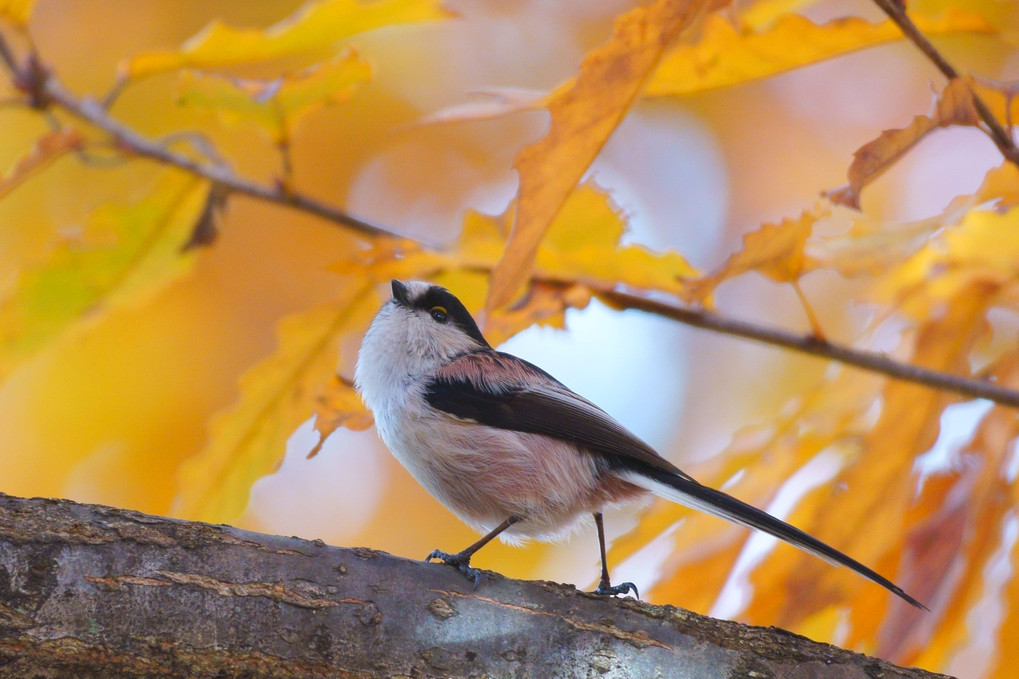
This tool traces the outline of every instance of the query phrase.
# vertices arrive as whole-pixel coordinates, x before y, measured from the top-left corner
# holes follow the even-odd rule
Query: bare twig
[[[822,339],[726,318],[705,310],[684,308],[648,298],[611,290],[599,290],[598,294],[607,301],[620,307],[637,309],[672,319],[678,322],[724,334],[745,338],[833,360],[898,379],[971,397],[987,399],[999,404],[1019,408],[1019,392],[980,380],[945,374],[899,362],[882,355],[830,343]],[[125,152],[179,168],[210,180],[220,191],[240,193],[257,199],[290,207],[354,229],[368,236],[396,236],[392,231],[353,217],[342,210],[299,193],[292,193],[281,187],[267,187],[238,176],[228,167],[220,163],[200,162],[171,150],[165,144],[147,138],[112,117],[100,103],[88,98],[79,99],[64,88],[57,78],[43,70],[35,70],[34,75],[44,74],[37,82],[38,91],[30,92],[32,105],[43,108],[54,105],[106,132],[118,147]],[[17,83],[33,83],[32,76],[18,65],[0,34],[0,59],[8,64]]]
[[[24,67],[19,64],[0,33],[0,58],[11,71],[15,85],[27,93],[31,99],[30,105],[42,109],[50,105],[54,105],[106,132],[120,149],[128,153],[180,168],[209,180],[221,188],[230,192],[243,194],[260,200],[292,207],[355,230],[367,236],[399,236],[394,232],[357,218],[338,208],[305,195],[287,191],[280,187],[270,188],[239,176],[225,165],[201,162],[173,151],[164,144],[146,137],[113,118],[101,104],[90,98],[78,98],[66,89],[56,77],[30,58]]]
[[[944,76],[950,80],[960,77],[958,72],[933,45],[911,20],[905,10],[905,4],[897,0],[873,0],[900,29],[903,33],[938,69]],[[1019,167],[1019,151],[1011,136],[996,118],[980,97],[974,91],[973,96],[974,107],[987,128],[987,132],[1004,157]]]
[[[17,61],[6,40],[4,40],[2,35],[0,35],[0,59],[5,65],[7,69],[11,71],[12,75],[17,75],[20,71]]]
[[[132,154],[175,166],[205,178],[235,193],[239,193],[264,201],[293,207],[330,221],[353,229],[369,236],[398,236],[394,232],[359,219],[338,208],[302,194],[287,192],[278,188],[269,188],[236,175],[229,167],[196,161],[189,157],[177,153],[160,144],[149,139],[110,117],[100,105],[91,99],[79,99],[66,90],[55,77],[50,76],[44,84],[44,95],[51,101],[70,113],[89,122],[109,134],[121,148]]]
[[[809,335],[801,335],[784,330],[728,318],[706,310],[685,308],[640,296],[615,291],[597,292],[601,298],[618,307],[641,310],[671,319],[691,326],[710,330],[723,334],[744,338],[828,359],[898,379],[975,398],[982,398],[1003,405],[1019,409],[1019,392],[990,382],[948,374],[897,361],[883,354],[846,347]]]

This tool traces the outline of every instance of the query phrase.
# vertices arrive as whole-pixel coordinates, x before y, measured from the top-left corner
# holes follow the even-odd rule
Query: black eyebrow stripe
[[[413,307],[423,310],[428,311],[437,306],[445,308],[449,320],[466,334],[484,347],[490,347],[470,313],[458,298],[446,289],[438,286],[432,286],[423,294],[413,301]]]

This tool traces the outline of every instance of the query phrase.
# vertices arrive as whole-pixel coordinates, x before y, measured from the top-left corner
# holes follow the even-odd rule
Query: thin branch
[[[175,152],[160,144],[145,137],[110,117],[100,105],[91,99],[78,99],[68,92],[56,78],[49,76],[44,85],[44,93],[48,99],[75,116],[85,120],[106,132],[125,150],[133,154],[177,167],[203,177],[233,192],[243,194],[267,202],[293,207],[373,237],[382,235],[398,238],[398,234],[355,217],[333,206],[302,194],[287,192],[278,188],[269,188],[236,175],[229,167],[201,162]]]
[[[230,168],[224,165],[200,162],[171,150],[163,144],[146,137],[111,117],[103,106],[89,98],[78,98],[68,91],[54,75],[28,67],[22,68],[15,61],[4,38],[0,34],[0,57],[11,69],[15,83],[19,88],[28,89],[40,108],[52,104],[106,132],[121,149],[129,153],[179,168],[205,178],[225,189],[264,201],[292,207],[355,230],[372,237],[381,235],[399,237],[396,233],[355,217],[340,209],[305,195],[289,192],[281,188],[270,188],[236,175]],[[34,76],[40,76],[38,85],[34,85]]]
[[[905,3],[900,0],[873,0],[900,29],[907,38],[927,57],[944,76],[950,80],[960,77],[959,73],[921,32],[906,13]],[[987,127],[989,135],[1004,157],[1019,167],[1019,151],[1010,135],[995,117],[981,98],[974,91],[973,100],[975,109]]]
[[[1001,405],[1019,408],[1019,391],[985,381],[948,374],[897,361],[883,354],[837,345],[810,335],[801,335],[784,330],[728,318],[703,309],[688,309],[640,296],[615,291],[605,292],[598,291],[598,296],[616,306],[631,309],[636,309],[668,318],[695,327],[711,330],[719,333],[748,339],[832,360],[904,381],[952,392],[969,397],[986,399]]]
[[[597,293],[604,299],[621,307],[642,310],[686,324],[720,333],[749,339],[833,360],[898,379],[975,398],[984,398],[1002,405],[1019,408],[1019,392],[983,381],[941,373],[899,362],[882,355],[833,344],[821,339],[723,317],[705,310],[688,309],[643,297],[620,292],[602,290]],[[244,194],[257,199],[290,207],[354,229],[369,236],[397,236],[392,231],[358,219],[337,208],[298,193],[289,193],[281,187],[269,188],[238,176],[225,165],[197,161],[168,149],[164,144],[147,138],[110,116],[102,105],[89,98],[79,99],[66,90],[56,77],[41,70],[45,77],[39,79],[38,90],[29,93],[40,108],[53,104],[105,131],[119,147],[129,153],[179,168],[210,180],[222,190]],[[15,82],[32,83],[32,77],[18,66],[0,33],[0,61],[9,57]],[[887,0],[874,0],[880,4]]]
[[[12,75],[16,76],[21,72],[13,53],[3,36],[0,33],[0,59],[5,65],[7,69],[11,71]]]

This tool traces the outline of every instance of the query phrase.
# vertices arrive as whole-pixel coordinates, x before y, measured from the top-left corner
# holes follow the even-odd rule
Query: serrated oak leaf
[[[747,24],[748,31],[741,33],[726,15],[717,13],[706,17],[702,25],[700,39],[694,44],[679,43],[666,53],[643,93],[647,97],[683,95],[764,78],[859,50],[903,39],[902,31],[890,20],[874,24],[857,17],[842,17],[819,25],[806,18],[795,14],[782,15],[766,28],[756,29]],[[920,30],[929,35],[952,33],[993,33],[993,27],[979,15],[952,7],[938,16],[931,17],[914,13],[910,15]]]
[[[750,271],[757,271],[777,282],[784,283],[796,282],[809,268],[809,259],[805,254],[805,246],[816,222],[830,214],[828,205],[820,204],[812,209],[805,211],[797,219],[785,219],[777,224],[764,224],[758,229],[743,235],[743,248],[729,257],[721,267],[693,284],[693,295],[701,302],[706,302],[717,286],[726,280]]]
[[[892,305],[901,313],[918,321],[943,315],[948,307],[970,292],[974,295],[993,294],[1012,285],[1019,271],[1019,207],[1002,213],[992,210],[971,210],[956,224],[929,239],[925,246],[900,264],[891,268],[877,280],[871,294],[876,301]]]
[[[963,79],[958,78],[949,82],[936,100],[933,113],[926,116],[916,116],[908,126],[898,129],[885,130],[877,138],[861,147],[854,154],[854,159],[848,171],[849,189],[836,189],[828,194],[831,199],[858,210],[860,193],[866,184],[870,183],[931,132],[937,129],[954,125],[977,125],[981,120],[974,106],[972,86]]]
[[[520,178],[514,225],[502,259],[494,270],[486,308],[493,309],[507,304],[519,294],[532,268],[539,244],[566,200],[630,107],[667,47],[690,21],[702,4],[693,0],[657,0],[651,5],[632,10],[615,20],[613,34],[608,43],[587,54],[575,80],[550,96],[548,104],[551,120],[548,134],[521,151],[514,164]]]
[[[274,470],[283,458],[287,439],[314,412],[321,387],[335,377],[337,347],[344,336],[362,334],[378,308],[380,301],[373,288],[362,281],[351,281],[338,300],[283,319],[278,328],[278,345],[274,353],[247,371],[240,381],[240,395],[238,401],[214,418],[208,443],[200,453],[183,464],[179,471],[178,490],[173,507],[173,515],[199,520],[223,522],[235,519],[246,507],[251,486],[258,479]]]
[[[183,44],[179,50],[159,50],[138,54],[120,65],[121,78],[136,78],[164,71],[187,67],[207,69],[250,63],[314,52],[334,46],[355,34],[390,25],[439,20],[453,16],[443,9],[439,0],[380,0],[373,2],[362,2],[358,0],[323,0],[306,4],[291,16],[265,29],[236,28],[217,21],[212,22]]]
[[[586,286],[593,291],[608,290],[623,285],[646,291],[658,291],[680,296],[687,295],[689,281],[697,272],[678,252],[655,253],[639,245],[619,245],[625,230],[625,222],[608,196],[589,183],[576,188],[568,197],[549,229],[536,254],[534,268],[534,281],[554,284],[567,288],[576,285]],[[443,273],[460,270],[487,274],[496,266],[506,245],[505,226],[512,218],[512,207],[506,214],[494,217],[471,211],[465,216],[461,235],[452,247],[442,250],[431,250],[407,241],[379,240],[368,251],[356,253],[333,267],[339,274],[366,273],[379,283],[394,278],[433,278]],[[475,284],[471,291],[457,290],[457,295],[477,294]]]
[[[980,206],[987,206],[1004,213],[1019,204],[1019,170],[1008,161],[988,171],[975,194],[958,196],[952,199],[943,212],[924,219],[905,222],[896,222],[874,219],[853,209],[835,206],[832,211],[832,222],[850,224],[844,234],[827,236],[811,240],[808,244],[806,254],[818,268],[829,268],[847,277],[874,276],[887,273],[928,245],[939,232],[962,222],[971,211]],[[922,286],[922,281],[918,279],[913,282]]]
[[[213,111],[226,125],[247,122],[254,123],[275,143],[281,143],[289,138],[301,117],[319,108],[348,100],[371,76],[370,66],[351,49],[345,49],[343,53],[330,61],[318,64],[298,73],[286,74],[272,81],[236,78],[187,70],[182,74],[177,83],[177,103],[182,106]]]
[[[357,431],[369,428],[374,422],[372,414],[366,407],[350,381],[335,375],[322,387],[316,400],[314,428],[319,435],[319,440],[306,457],[309,459],[318,454],[328,437],[341,427]]]

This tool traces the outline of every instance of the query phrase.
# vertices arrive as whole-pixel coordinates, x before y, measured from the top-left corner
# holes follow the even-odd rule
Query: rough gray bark
[[[492,574],[475,593],[459,574],[445,565],[420,563],[369,550],[329,547],[320,542],[258,534],[227,527],[166,519],[128,511],[58,500],[14,498],[0,494],[0,677],[325,677],[409,676],[414,677],[630,677],[899,679],[942,676],[903,668],[771,628],[758,628],[702,617],[674,607],[592,597],[565,585],[510,580]]]

